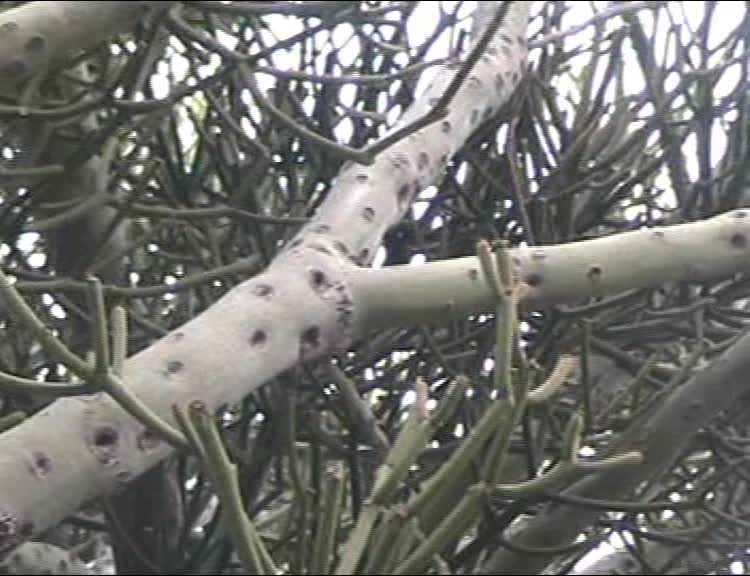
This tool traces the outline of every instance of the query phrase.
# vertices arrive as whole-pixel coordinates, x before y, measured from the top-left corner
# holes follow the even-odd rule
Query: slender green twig
[[[173,410],[178,421],[184,424],[189,420],[190,424],[183,427],[184,434],[191,438],[191,442],[195,447],[206,472],[210,478],[222,505],[222,513],[227,525],[227,531],[235,546],[235,550],[246,571],[251,574],[277,574],[278,570],[255,528],[245,511],[237,477],[236,467],[229,459],[213,418],[209,414],[203,402],[193,401],[188,408],[188,417],[181,415],[178,407],[173,406]]]

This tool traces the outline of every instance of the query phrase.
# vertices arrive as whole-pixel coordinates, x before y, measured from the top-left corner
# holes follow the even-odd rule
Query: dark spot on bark
[[[516,39],[517,39],[518,44],[521,45],[525,44],[526,40],[525,38],[519,35]]]
[[[471,113],[471,123],[474,124],[478,123],[480,117],[480,113],[478,109],[473,109]]]
[[[274,290],[272,286],[265,284],[259,284],[252,287],[252,293],[257,296],[267,298],[272,295]]]
[[[503,33],[499,35],[501,36],[500,37],[505,43],[512,44],[513,42],[512,38],[507,35],[508,34]]]
[[[155,448],[159,445],[160,441],[159,437],[153,430],[149,429],[145,429],[140,435],[138,439],[138,446],[140,450],[150,450]]]
[[[174,374],[180,371],[184,368],[184,364],[178,360],[170,360],[167,364],[167,370],[169,374]]]
[[[519,75],[518,71],[514,70],[511,76],[512,80],[512,81],[514,84],[518,81],[519,77]]]
[[[319,291],[331,285],[326,275],[323,271],[316,269],[311,271],[310,279],[311,277],[311,283],[313,287],[317,291]]]
[[[46,45],[46,41],[44,37],[40,35],[35,35],[30,38],[27,42],[25,46],[26,51],[31,53],[40,52],[44,49]]]
[[[374,220],[375,216],[375,210],[371,207],[368,206],[363,209],[362,214],[363,219],[368,222],[372,222]]]
[[[664,237],[664,232],[660,230],[654,230],[653,232],[653,236],[658,239],[663,239]]]
[[[67,561],[63,559],[60,559],[58,563],[58,572],[64,572],[68,570],[69,565]]]
[[[730,239],[731,245],[736,248],[741,249],[745,248],[747,243],[747,239],[744,234],[738,233],[734,233]]]
[[[317,348],[320,344],[320,330],[318,326],[311,326],[304,330],[301,336],[301,343],[303,350],[309,350],[313,348]]]
[[[436,97],[433,97],[428,100],[429,105],[432,107],[434,107],[439,103],[440,99]]]
[[[468,274],[469,278],[473,281],[476,281],[478,278],[478,270],[473,268],[468,270]]]
[[[324,234],[329,233],[331,229],[329,225],[323,224],[316,226],[313,228],[313,232]],[[291,247],[298,245],[293,242],[290,246]],[[301,243],[301,240],[299,240],[299,243]]]
[[[747,213],[746,212],[742,210],[738,210],[733,213],[733,216],[736,218],[742,218],[746,217]]]
[[[316,251],[324,254],[331,255],[331,253],[329,249],[325,246],[321,244],[317,243],[313,243],[309,245],[309,248]]]
[[[178,332],[174,332],[172,335],[172,339],[176,341],[179,341],[183,339],[185,335],[183,332],[179,331]]]
[[[363,183],[367,182],[369,178],[367,174],[361,173],[355,177],[355,179],[357,183]]]
[[[360,255],[360,260],[362,264],[366,264],[369,257],[370,252],[368,248],[365,248],[361,250]]]
[[[603,272],[602,268],[598,265],[591,265],[587,273],[588,278],[592,280],[598,280],[602,276]]]
[[[39,477],[44,477],[51,471],[52,465],[51,459],[45,453],[41,452],[35,452],[33,455],[33,470],[35,475]]]
[[[510,48],[509,47],[504,45],[504,46],[501,47],[501,52],[502,50],[503,55],[509,58],[512,56],[512,52]]]
[[[252,335],[250,339],[250,344],[253,346],[261,346],[266,342],[267,338],[267,333],[263,330],[257,329]]]
[[[533,287],[540,286],[543,281],[543,276],[537,273],[532,273],[526,277],[525,281],[528,285]]]
[[[493,46],[488,46],[486,50],[487,54],[492,55],[497,55],[497,49]]]
[[[334,241],[334,246],[340,253],[344,254],[348,254],[349,251],[348,248],[343,242],[339,241]]]
[[[419,153],[418,158],[418,169],[420,170],[424,170],[429,164],[429,155],[425,152],[423,151]]]
[[[288,247],[289,248],[291,249],[296,247],[302,244],[303,240],[299,238],[297,238],[290,243]],[[317,231],[319,230],[315,230],[313,231]]]
[[[446,133],[450,133],[452,126],[450,122],[451,121],[445,120],[441,123],[441,128],[442,132]]]
[[[116,429],[108,426],[102,426],[95,431],[94,438],[94,445],[100,448],[112,448],[118,441],[119,435]]]
[[[31,536],[33,532],[34,526],[33,528],[33,523],[29,522],[24,522],[26,523],[23,523],[20,529],[20,533],[23,538],[27,538]]]

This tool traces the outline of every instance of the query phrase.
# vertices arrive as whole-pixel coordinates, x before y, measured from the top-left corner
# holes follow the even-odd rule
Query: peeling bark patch
[[[16,538],[18,531],[18,521],[16,517],[8,512],[0,509],[0,550],[1,550],[9,546]]]
[[[500,92],[504,90],[505,86],[505,80],[503,76],[499,71],[497,74],[496,72],[494,79],[495,87],[496,91]]]
[[[410,165],[410,161],[407,155],[403,153],[397,153],[391,157],[391,164],[394,168],[399,169],[406,169]]]
[[[740,249],[744,249],[747,244],[747,239],[745,235],[740,233],[736,233],[731,236],[730,240],[730,244],[735,248]]]
[[[443,133],[450,133],[452,126],[450,122],[451,121],[446,120],[441,123],[441,129]]]
[[[527,276],[525,280],[526,284],[532,287],[540,286],[543,282],[543,278],[541,274],[536,273],[532,273]]]
[[[32,455],[32,467],[31,465],[32,473],[37,477],[42,478],[48,475],[52,468],[52,463],[50,458],[44,452],[34,452]]]
[[[26,71],[26,65],[21,61],[13,61],[6,66],[4,71],[11,75],[23,75]]]
[[[35,35],[30,38],[26,43],[25,48],[27,52],[32,53],[37,53],[43,51],[46,45],[46,41],[44,37],[40,35]]]
[[[372,207],[366,206],[362,211],[362,216],[364,220],[368,222],[372,222],[374,220],[375,216],[375,211]]]
[[[15,22],[6,22],[0,25],[0,34],[5,35],[10,34],[15,32],[19,29],[19,25]]]
[[[341,330],[340,336],[345,342],[350,333],[352,325],[353,303],[345,285],[342,283],[337,286],[337,299],[336,304],[337,322]],[[364,252],[368,249],[365,249],[361,252]]]
[[[418,168],[419,170],[423,170],[427,168],[429,164],[429,155],[425,152],[423,151],[419,153],[418,160]]]
[[[167,372],[170,374],[174,374],[180,372],[184,368],[184,364],[180,361],[176,360],[172,360],[167,363]]]
[[[252,287],[252,293],[257,296],[265,298],[270,298],[274,291],[273,287],[269,285],[265,284],[259,284]]]
[[[129,483],[132,478],[132,473],[126,470],[120,470],[116,472],[116,478],[119,483],[123,485]]]
[[[398,193],[398,203],[401,205],[405,204],[408,200],[409,196],[409,184],[404,184],[399,188]]]
[[[263,330],[258,329],[254,332],[250,338],[250,342],[251,346],[255,347],[262,346],[267,340],[267,333]]]

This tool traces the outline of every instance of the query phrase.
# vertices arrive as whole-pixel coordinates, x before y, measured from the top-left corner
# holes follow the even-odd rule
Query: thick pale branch
[[[650,228],[569,244],[515,249],[511,251],[520,279],[528,285],[520,306],[528,309],[626,291],[630,289],[656,286],[669,281],[704,281],[750,270],[750,211],[736,210],[702,221],[668,227]],[[370,329],[396,325],[446,320],[454,314],[462,315],[491,310],[494,297],[476,256],[427,263],[420,266],[396,266],[380,269],[357,269],[354,274],[353,290],[356,300],[362,303],[363,324]]]
[[[12,85],[33,74],[49,67],[52,63],[65,57],[77,54],[96,45],[112,35],[130,28],[149,9],[167,5],[171,2],[149,1],[115,2],[98,1],[84,2],[74,1],[50,1],[30,2],[16,8],[0,12],[0,80]]]
[[[530,2],[513,2],[498,32],[455,94],[445,119],[420,129],[380,153],[372,165],[346,165],[318,213],[263,274],[235,288],[210,309],[125,363],[122,379],[136,397],[165,420],[172,421],[171,406],[200,399],[210,410],[239,400],[272,377],[295,364],[320,357],[346,346],[365,329],[361,307],[352,290],[355,263],[368,262],[388,228],[399,221],[419,191],[439,178],[451,155],[460,148],[483,118],[496,112],[509,98],[522,73],[526,55],[526,32]],[[114,401],[102,395],[60,400],[0,437],[0,549],[4,549],[52,525],[90,499],[111,492],[147,470],[169,454],[170,449],[127,415]],[[406,113],[394,131],[424,115],[450,84],[456,70],[446,68]]]

